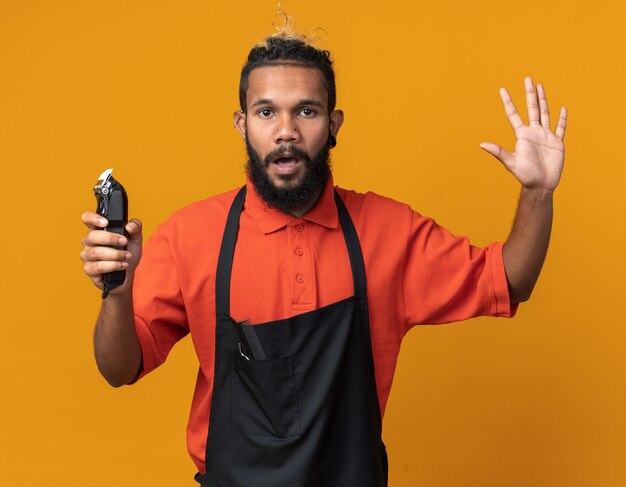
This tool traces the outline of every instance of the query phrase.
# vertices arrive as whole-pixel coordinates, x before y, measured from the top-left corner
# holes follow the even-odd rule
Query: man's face
[[[250,74],[247,95],[247,113],[235,112],[235,124],[245,139],[249,158],[247,170],[257,190],[269,204],[289,213],[318,196],[330,173],[328,163],[329,134],[336,135],[344,116],[339,110],[329,115],[327,103],[329,97],[319,69],[290,66],[271,66],[254,69]]]

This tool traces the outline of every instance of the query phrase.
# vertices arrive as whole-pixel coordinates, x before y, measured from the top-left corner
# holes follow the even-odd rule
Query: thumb
[[[140,220],[133,218],[126,224],[125,229],[127,233],[128,239],[127,249],[132,255],[131,262],[136,265],[138,262],[141,254],[142,244],[142,224]]]
[[[141,245],[142,237],[142,224],[139,219],[133,218],[126,224],[125,229],[128,234],[129,241],[137,242]]]
[[[489,143],[481,143],[480,147],[487,152],[497,158],[510,172],[514,164],[514,156],[510,153],[497,144]]]

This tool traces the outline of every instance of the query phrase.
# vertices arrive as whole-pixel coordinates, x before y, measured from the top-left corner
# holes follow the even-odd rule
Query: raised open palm
[[[479,146],[495,157],[526,187],[553,191],[559,183],[564,163],[564,145],[563,141],[566,127],[567,113],[565,107],[561,108],[559,118],[554,133],[550,128],[550,116],[545,92],[541,84],[537,84],[536,90],[532,79],[527,77],[524,81],[525,87],[529,124],[525,126],[506,88],[501,88],[500,94],[507,116],[516,136],[516,143],[514,152],[510,153],[500,146],[492,143],[483,143]]]

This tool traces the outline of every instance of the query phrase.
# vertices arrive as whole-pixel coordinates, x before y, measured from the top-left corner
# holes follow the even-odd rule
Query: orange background
[[[500,164],[477,147],[481,141],[493,141],[512,149],[514,139],[499,102],[498,87],[506,85],[522,111],[524,75],[545,84],[554,119],[560,105],[569,107],[566,168],[556,199],[556,217],[549,256],[534,295],[514,320],[478,319],[467,323],[414,329],[405,340],[385,420],[385,438],[391,458],[390,485],[446,487],[626,486],[626,318],[624,310],[625,171],[624,149],[626,9],[622,1],[579,2],[526,0],[353,2],[292,0],[283,5],[303,31],[323,27],[330,33],[323,46],[331,50],[336,61],[339,105],[347,114],[334,155],[335,183],[358,190],[372,190],[398,199],[481,245],[507,236],[517,200],[518,184]],[[197,366],[189,339],[178,344],[165,365],[135,386],[116,390],[108,387],[96,370],[90,341],[101,297],[82,272],[80,213],[96,208],[91,188],[100,172],[110,166],[129,192],[132,215],[144,220],[147,235],[174,210],[192,201],[233,188],[243,182],[244,147],[232,126],[240,68],[251,45],[271,31],[276,2],[272,0],[227,2],[144,0],[130,1],[0,0],[0,187],[2,338],[0,358],[1,485],[100,486],[193,485],[194,469],[185,449],[185,428]]]

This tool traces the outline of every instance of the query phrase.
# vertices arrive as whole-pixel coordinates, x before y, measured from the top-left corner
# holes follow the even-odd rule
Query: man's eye
[[[271,116],[272,112],[270,109],[263,109],[259,112],[262,117],[266,118],[270,116]]]
[[[316,112],[312,109],[308,108],[303,108],[301,111],[301,112],[304,116],[309,117],[313,116],[315,113]]]

